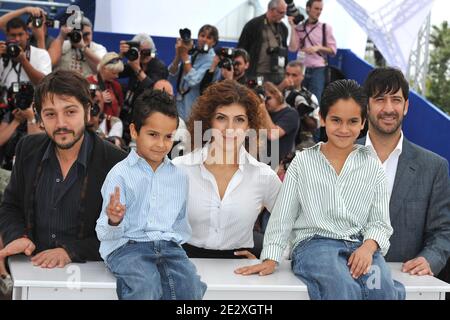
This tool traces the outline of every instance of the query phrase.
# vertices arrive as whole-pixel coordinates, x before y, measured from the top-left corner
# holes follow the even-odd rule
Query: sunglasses
[[[86,32],[82,33],[82,36],[85,38],[91,35],[91,32]]]
[[[114,58],[107,62],[105,65],[109,65],[119,63],[117,62],[121,61],[121,58],[117,57],[118,58]]]

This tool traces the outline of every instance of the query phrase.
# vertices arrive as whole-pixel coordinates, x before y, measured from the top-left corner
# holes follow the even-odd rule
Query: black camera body
[[[89,90],[91,97],[91,98],[93,101],[90,112],[91,117],[95,117],[98,116],[101,110],[99,105],[97,101],[96,103],[96,93],[99,88],[100,87],[96,84],[90,84],[89,86]]]
[[[13,82],[7,92],[7,101],[9,110],[19,109],[21,110],[25,110],[30,107],[33,101],[34,95],[34,88],[31,82]]]
[[[231,71],[233,66],[233,61],[235,50],[234,48],[227,48],[223,47],[225,48],[219,48],[215,49],[215,53],[220,57],[220,60],[218,66],[220,68],[224,68],[228,70],[229,71]]]
[[[264,79],[262,76],[258,76],[256,79],[251,79],[247,81],[247,87],[254,91],[263,101],[265,98],[265,90],[263,85],[264,81]]]
[[[43,17],[41,16],[37,17],[33,16],[30,15],[30,16],[27,21],[27,24],[32,23],[32,27],[39,28],[43,26]]]
[[[294,0],[285,0],[285,1],[287,5],[287,11],[286,15],[294,17],[293,23],[297,24],[301,22],[305,19],[304,15],[302,15],[298,9],[298,8],[295,7]]]
[[[192,40],[192,33],[190,29],[186,28],[179,30],[180,37],[184,43],[189,44]]]
[[[18,42],[15,40],[8,40],[10,41],[6,41],[6,53],[2,56],[5,58],[9,59],[13,59],[17,58],[20,54],[21,53],[21,49]]]
[[[54,19],[47,17],[46,18],[45,25],[49,28],[60,28],[60,26],[61,24],[59,20]]]
[[[139,58],[139,54],[140,42],[134,41],[127,41],[126,44],[129,45],[130,49],[123,55],[130,61],[134,61],[138,59]]]
[[[75,44],[78,43],[80,43],[82,39],[82,35],[81,30],[77,29],[73,29],[69,34],[68,32],[68,36],[71,42]]]
[[[306,90],[302,90],[292,89],[289,93],[286,98],[286,103],[298,111],[300,118],[302,118],[307,115],[314,111],[316,107],[318,107],[312,99],[312,94]]]

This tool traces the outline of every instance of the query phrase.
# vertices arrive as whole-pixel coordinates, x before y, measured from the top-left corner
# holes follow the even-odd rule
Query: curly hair
[[[192,109],[191,115],[188,122],[188,130],[191,136],[191,143],[192,151],[196,146],[194,136],[194,123],[198,121],[202,122],[202,147],[208,141],[203,141],[203,137],[206,131],[211,129],[211,124],[217,108],[234,104],[240,105],[245,109],[249,124],[249,129],[255,130],[257,134],[255,142],[259,145],[259,130],[265,128],[264,116],[260,108],[260,100],[254,92],[245,86],[240,84],[234,80],[223,80],[208,87],[200,97],[195,102]]]

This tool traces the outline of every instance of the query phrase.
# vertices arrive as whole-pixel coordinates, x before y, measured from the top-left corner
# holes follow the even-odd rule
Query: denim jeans
[[[362,241],[352,242],[341,240],[337,240],[315,236],[313,238],[300,242],[293,251],[292,256],[292,267],[294,274],[304,282],[307,286],[310,299],[315,300],[401,300],[405,299],[405,288],[402,284],[392,279],[390,269],[378,249],[373,256],[372,266],[370,272],[355,279],[351,275],[349,266],[347,264],[349,258],[353,252],[361,246]]]
[[[168,241],[140,242],[131,241],[112,252],[107,258],[106,264],[117,280],[117,293],[120,300],[201,300],[206,292],[206,284],[201,281],[193,264],[188,258],[184,250],[177,243]]]
[[[305,75],[303,83],[303,86],[309,90],[311,92],[317,97],[319,103],[320,105],[321,98],[325,85],[326,77],[325,73],[326,69],[326,67],[319,67],[315,68],[306,68]]]

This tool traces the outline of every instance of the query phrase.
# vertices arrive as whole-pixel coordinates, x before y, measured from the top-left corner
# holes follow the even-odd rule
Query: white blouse
[[[207,159],[208,145],[201,149],[196,149],[191,153],[173,160],[174,165],[184,168],[189,178],[189,195],[187,205],[187,212],[192,231],[192,238],[187,242],[197,247],[216,250],[233,250],[239,248],[250,248],[254,247],[253,236],[253,227],[259,214],[264,207],[271,211],[281,187],[281,182],[275,172],[267,165],[256,160],[242,147],[240,151],[239,168],[234,175],[228,185],[222,200],[220,198],[216,180],[212,173],[206,169],[203,163]]]

